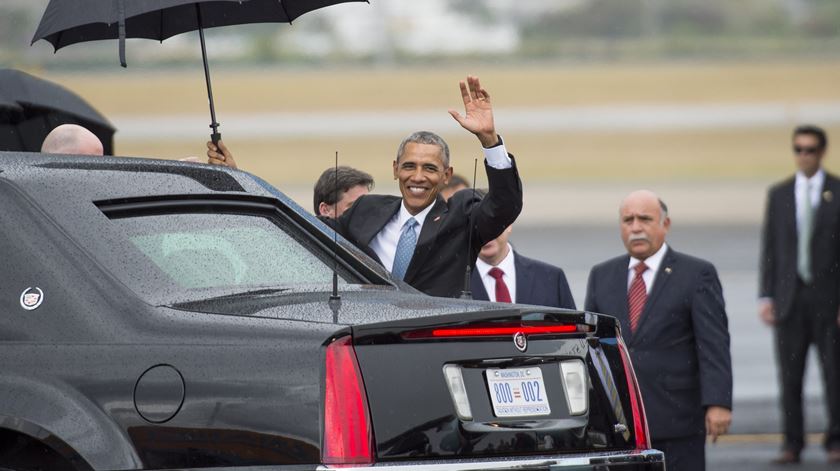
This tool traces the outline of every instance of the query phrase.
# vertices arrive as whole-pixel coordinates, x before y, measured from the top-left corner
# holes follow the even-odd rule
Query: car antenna
[[[338,315],[341,305],[341,297],[338,291],[338,279],[337,270],[338,266],[337,251],[337,228],[333,227],[334,243],[332,250],[333,259],[332,282],[332,292],[329,298],[328,304],[333,314],[333,322],[338,323]],[[335,158],[334,193],[334,209],[333,216],[336,216],[338,205],[338,151],[335,151]]]
[[[470,287],[472,264],[472,248],[471,248],[473,232],[473,224],[472,213],[471,211],[469,226],[468,248],[467,255],[467,264],[465,270],[464,283],[464,287],[459,298],[462,299],[473,299]],[[475,199],[476,193],[477,157],[474,161],[474,169],[472,191],[472,199]]]

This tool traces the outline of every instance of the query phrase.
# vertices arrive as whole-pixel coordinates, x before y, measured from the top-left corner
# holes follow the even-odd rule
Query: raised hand
[[[449,110],[450,115],[464,128],[477,136],[483,147],[487,148],[495,146],[498,142],[498,136],[495,129],[492,107],[489,93],[481,87],[478,76],[468,76],[466,81],[460,81],[460,89],[465,108],[465,117],[453,109]]]

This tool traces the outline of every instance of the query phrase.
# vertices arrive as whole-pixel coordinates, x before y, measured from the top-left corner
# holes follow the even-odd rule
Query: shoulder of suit
[[[795,174],[781,181],[775,183],[771,185],[768,191],[771,194],[773,194],[784,191],[788,191],[795,186]]]
[[[523,256],[518,252],[514,250],[515,262],[525,265],[532,269],[539,269],[548,272],[556,272],[563,273],[563,271],[560,267],[538,260]]]
[[[380,205],[385,204],[392,203],[401,199],[401,197],[392,195],[372,194],[366,194],[361,196],[354,202],[354,206],[357,205],[367,206],[368,205]]]
[[[714,266],[711,262],[701,258],[673,250],[670,247],[668,252],[663,260],[663,264],[667,262],[669,258],[676,262],[680,263],[681,267],[693,267],[704,271],[711,270],[717,272]]]
[[[835,175],[826,171],[825,172],[825,182],[826,186],[829,184],[836,185],[840,185],[840,179]]]
[[[401,198],[400,196],[379,194],[366,194],[359,197],[356,201],[361,201],[363,200],[371,202],[373,201],[384,202],[382,201],[390,202],[396,200],[400,200]]]
[[[592,272],[599,271],[605,269],[611,268],[617,265],[622,265],[622,264],[626,267],[629,262],[629,256],[625,254],[609,259],[596,265],[592,267]]]
[[[454,193],[445,204],[450,207],[458,205],[466,204],[470,204],[475,201],[479,201],[482,199],[472,190],[474,189],[466,188],[461,190]]]

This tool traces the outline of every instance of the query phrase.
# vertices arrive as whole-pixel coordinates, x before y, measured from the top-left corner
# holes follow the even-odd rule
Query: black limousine
[[[664,470],[663,454],[650,448],[644,409],[630,362],[613,318],[593,313],[428,297],[389,277],[387,272],[294,203],[248,173],[199,164],[143,159],[64,156],[0,152],[0,229],[2,233],[0,283],[0,469],[52,471],[186,469],[326,470],[330,468],[396,470]]]

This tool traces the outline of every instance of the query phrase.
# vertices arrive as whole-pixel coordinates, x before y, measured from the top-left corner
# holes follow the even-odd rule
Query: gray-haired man
[[[494,239],[516,220],[522,206],[522,186],[512,157],[507,152],[495,128],[489,93],[481,87],[478,77],[469,76],[460,86],[466,112],[464,117],[454,110],[448,111],[460,125],[478,138],[483,148],[490,191],[484,199],[475,198],[471,192],[459,192],[446,202],[440,195],[440,191],[448,182],[454,172],[449,162],[449,147],[439,135],[424,131],[414,133],[402,141],[393,164],[393,174],[399,185],[401,197],[385,195],[362,195],[349,210],[336,220],[328,222],[346,238],[377,260],[397,278],[430,295],[448,297],[457,296],[463,288],[465,266],[474,263],[478,252],[485,243]]]

